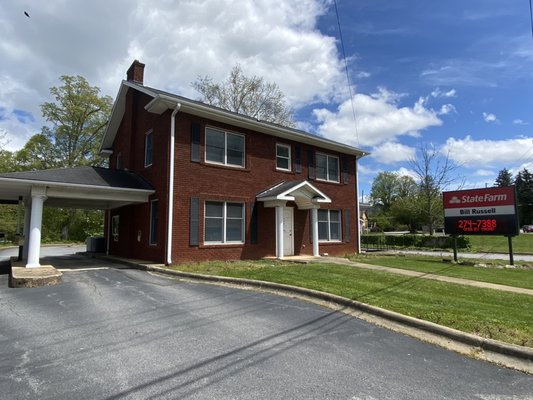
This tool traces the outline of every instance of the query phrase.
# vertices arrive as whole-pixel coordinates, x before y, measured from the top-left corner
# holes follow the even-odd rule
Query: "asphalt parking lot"
[[[468,358],[372,325],[347,315],[301,301],[263,293],[226,287],[184,282],[142,271],[119,268],[115,264],[73,255],[60,257],[64,267],[75,267],[65,272],[62,285],[28,289],[11,289],[7,287],[7,275],[0,275],[0,399],[286,399],[449,399],[520,400],[533,399],[533,376]]]

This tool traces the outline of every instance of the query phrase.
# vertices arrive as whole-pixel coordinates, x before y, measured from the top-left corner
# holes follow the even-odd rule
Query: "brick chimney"
[[[145,64],[142,63],[137,60],[134,60],[134,61],[127,71],[127,81],[130,81],[143,85],[143,81],[144,71]]]

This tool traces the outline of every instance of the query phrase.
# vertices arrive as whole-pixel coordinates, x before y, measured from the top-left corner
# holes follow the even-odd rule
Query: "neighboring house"
[[[357,252],[359,241],[357,191],[357,160],[367,154],[359,149],[296,130],[265,122],[142,85],[145,65],[135,60],[127,72],[127,81],[122,82],[101,147],[101,152],[109,157],[109,168],[136,172],[155,188],[147,203],[126,206],[108,210],[106,232],[109,254],[168,263],[217,259],[256,259],[268,256],[280,258],[291,255],[342,255]]]

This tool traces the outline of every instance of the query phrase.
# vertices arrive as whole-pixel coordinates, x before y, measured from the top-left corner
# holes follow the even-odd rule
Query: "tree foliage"
[[[199,100],[205,103],[231,111],[249,116],[260,120],[285,126],[294,127],[293,114],[291,109],[287,106],[284,94],[275,83],[265,82],[263,78],[255,76],[249,77],[245,75],[240,65],[236,65],[232,69],[228,78],[220,83],[215,83],[210,76],[199,77],[191,85],[201,96]]]
[[[519,224],[523,225],[526,224],[533,224],[533,174],[529,172],[525,167],[523,170],[519,171],[515,179],[517,197],[518,215]]]
[[[500,171],[499,172],[497,177],[495,181],[495,185],[493,186],[500,187],[511,186],[513,183],[513,177],[510,171],[506,168],[505,168]]]
[[[102,165],[105,161],[98,153],[100,143],[111,112],[112,100],[110,96],[100,96],[98,87],[90,86],[83,76],[61,76],[62,86],[50,88],[50,92],[56,101],[42,103],[41,110],[44,118],[51,123],[52,127],[43,127],[42,135],[49,139],[49,144],[42,142],[46,148],[50,144],[51,148],[42,150],[51,158],[48,162],[52,165],[59,167],[73,167],[87,165],[97,166]]]

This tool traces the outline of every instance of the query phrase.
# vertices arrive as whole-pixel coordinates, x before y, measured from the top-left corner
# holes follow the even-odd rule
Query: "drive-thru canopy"
[[[23,258],[27,260],[26,267],[38,267],[40,254],[42,213],[44,206],[65,208],[88,209],[109,209],[123,206],[128,204],[148,202],[148,196],[154,192],[153,187],[139,175],[128,171],[120,170],[114,170],[98,167],[80,167],[74,168],[18,172],[0,174],[0,203],[15,203],[21,201],[25,206],[24,221],[24,247]]]

